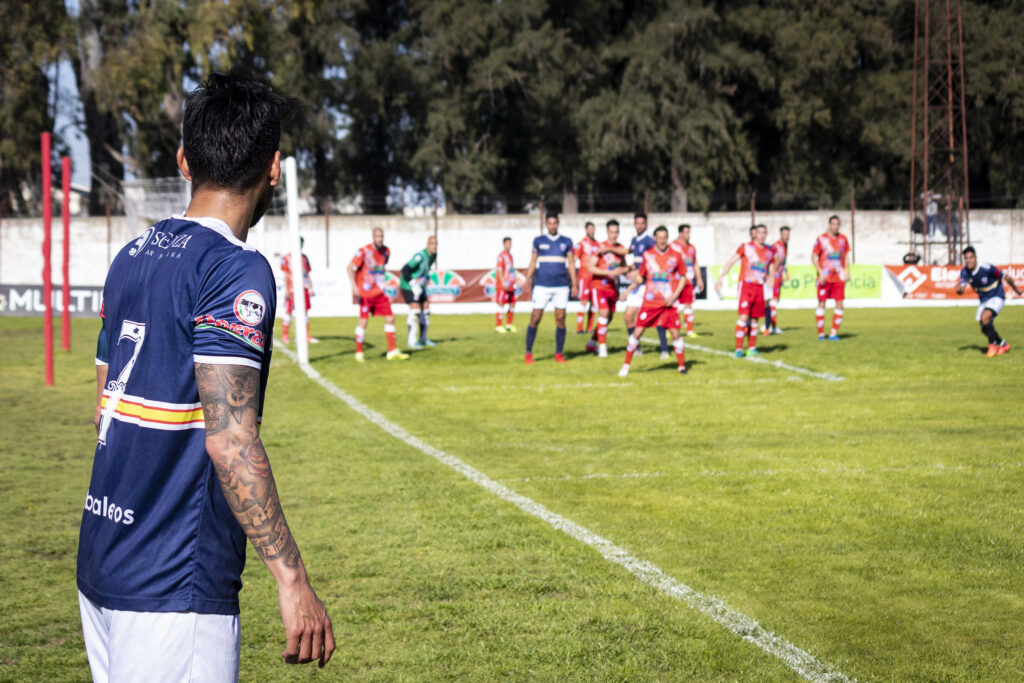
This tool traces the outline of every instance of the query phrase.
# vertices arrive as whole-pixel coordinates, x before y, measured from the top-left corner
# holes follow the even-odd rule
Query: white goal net
[[[154,223],[186,209],[190,198],[190,183],[179,177],[149,179],[127,180],[123,181],[124,203],[126,225],[129,235],[134,235]]]

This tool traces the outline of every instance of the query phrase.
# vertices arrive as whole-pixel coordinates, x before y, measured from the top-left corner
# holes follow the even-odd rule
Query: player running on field
[[[735,332],[736,346],[735,355],[738,359],[743,356],[746,341],[746,356],[758,356],[756,347],[758,328],[758,321],[765,313],[764,285],[772,286],[774,279],[775,266],[772,249],[764,244],[767,236],[767,229],[763,226],[750,227],[751,241],[741,245],[724,266],[715,284],[716,291],[721,295],[721,287],[723,280],[736,262],[741,262],[738,316]]]
[[[503,250],[498,254],[495,272],[495,301],[497,306],[495,331],[501,334],[518,331],[513,324],[516,295],[516,276],[512,256],[510,252],[512,243],[511,237],[505,237],[502,242]],[[504,324],[502,320],[503,313],[505,317]]]
[[[633,267],[638,267],[644,253],[655,245],[652,235],[646,233],[647,225],[647,214],[639,212],[634,215],[634,227],[637,233],[630,241],[629,250],[632,255]],[[627,289],[623,319],[627,328],[628,335],[632,336],[638,314],[643,302],[643,285],[634,283]],[[637,348],[635,355],[642,355],[642,349]]]
[[[593,311],[590,298],[592,276],[588,268],[591,256],[595,254],[598,243],[595,238],[595,224],[588,220],[585,225],[585,236],[574,246],[574,255],[577,261],[578,297],[580,308],[577,314],[577,325],[576,334],[584,334],[584,316],[586,316],[586,333],[591,331],[593,319]]]
[[[282,320],[282,340],[285,344],[290,342],[290,326],[292,314],[294,310],[294,284],[291,266],[291,254],[287,253],[281,258],[280,268],[285,278],[285,314]],[[310,328],[310,320],[308,314],[310,307],[311,299],[314,295],[309,273],[311,269],[307,256],[302,253],[302,275],[305,311],[306,311],[307,339],[309,343],[317,343],[319,340],[311,335]],[[300,246],[304,246],[304,238],[300,237]]]
[[[833,319],[830,333],[828,337],[828,341],[841,341],[838,332],[843,319],[843,303],[845,296],[845,283],[849,280],[851,252],[847,238],[840,234],[840,219],[834,215],[829,218],[828,231],[818,237],[812,250],[812,260],[817,272],[817,293],[818,305],[816,309],[816,324],[819,341],[825,340],[825,314],[828,299],[832,299],[834,303]]]
[[[589,351],[596,351],[599,357],[608,357],[606,344],[607,330],[612,318],[618,298],[618,277],[630,271],[623,260],[628,250],[618,242],[619,222],[612,218],[606,225],[607,239],[598,245],[597,253],[590,257],[588,268],[593,277],[591,288],[591,309],[598,311],[597,325],[592,338],[586,346]]]
[[[434,342],[428,339],[427,332],[429,325],[429,302],[426,290],[429,279],[429,271],[436,264],[437,248],[437,238],[432,235],[428,239],[426,248],[416,253],[403,267],[401,271],[400,291],[405,302],[410,307],[407,319],[408,347],[419,350],[425,346],[435,346]],[[419,328],[418,339],[415,332],[417,321]]]
[[[633,274],[633,281],[643,284],[642,302],[635,327],[628,341],[624,364],[618,373],[619,377],[625,377],[629,374],[632,357],[639,346],[639,342],[645,328],[655,326],[663,327],[671,333],[677,360],[677,371],[681,374],[686,374],[684,342],[680,333],[680,321],[675,304],[685,285],[685,265],[678,251],[669,247],[668,229],[660,225],[654,232],[655,246],[643,254],[637,269]]]
[[[690,243],[691,228],[690,224],[683,224],[678,226],[678,238],[671,244],[679,250],[683,257],[686,268],[686,284],[678,302],[683,308],[686,337],[696,338],[698,334],[694,331],[694,316],[693,307],[696,295],[703,291],[704,284],[697,258],[695,246]]]
[[[968,246],[962,251],[965,265],[960,274],[960,279],[956,287],[957,294],[963,294],[968,283],[979,296],[979,305],[977,310],[976,319],[980,324],[982,333],[988,338],[989,344],[986,356],[991,357],[1004,354],[1010,350],[1010,344],[1000,337],[994,327],[994,319],[1005,305],[1005,291],[1002,284],[1004,280],[1019,297],[1022,293],[1010,276],[991,264],[987,263],[979,264],[974,247]]]
[[[789,278],[786,264],[788,253],[788,243],[790,235],[790,228],[783,225],[780,229],[780,239],[771,246],[774,253],[774,259],[776,268],[774,282],[770,295],[768,316],[762,329],[764,334],[781,334],[784,332],[777,326],[777,314],[782,285]]]
[[[373,229],[373,242],[359,249],[347,268],[353,292],[358,296],[359,308],[359,317],[355,331],[356,352],[355,357],[356,362],[364,362],[363,345],[366,325],[370,316],[382,316],[386,319],[384,328],[387,342],[387,360],[404,360],[409,356],[401,352],[396,345],[395,317],[392,311],[390,300],[383,289],[387,279],[386,265],[390,257],[390,250],[384,244],[383,230],[379,227]]]
[[[545,222],[547,233],[534,239],[531,259],[526,278],[533,283],[532,294],[532,313],[526,333],[525,364],[534,364],[532,350],[539,323],[548,304],[552,304],[555,310],[556,328],[556,352],[553,360],[560,363],[567,362],[562,354],[566,334],[565,315],[570,293],[576,294],[577,284],[572,242],[570,238],[558,234],[559,220],[557,213],[548,212]]]

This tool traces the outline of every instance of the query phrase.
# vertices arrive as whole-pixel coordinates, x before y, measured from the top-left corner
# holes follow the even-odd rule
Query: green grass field
[[[816,342],[811,311],[781,311],[785,335],[760,340],[765,359],[845,378],[837,383],[777,367],[690,350],[690,376],[680,377],[654,353],[638,358],[628,379],[617,378],[624,338],[617,320],[608,360],[582,355],[583,338],[569,335],[567,366],[553,364],[553,322],[549,314],[541,325],[533,368],[522,365],[523,317],[518,335],[496,336],[492,316],[435,316],[431,336],[443,343],[400,363],[384,361],[381,321],[371,322],[366,364],[353,362],[352,320],[313,320],[322,343],[310,348],[312,365],[325,378],[420,439],[623,548],[695,590],[718,598],[847,676],[861,680],[1012,681],[1024,670],[1024,468],[1021,385],[1024,374],[1024,309],[1008,307],[997,326],[1018,348],[1003,357],[985,359],[972,309],[848,310],[841,344]],[[272,580],[251,551],[242,594],[242,680],[797,680],[784,663],[582,545],[388,434],[311,381],[281,352],[274,359],[263,431],[285,508],[316,587],[333,617],[339,649],[325,671],[280,664],[283,639]],[[74,353],[58,353],[56,388],[42,387],[41,319],[0,319],[4,474],[0,479],[0,680],[87,680],[73,573],[78,527],[94,449],[92,352],[96,323],[75,320]],[[698,311],[699,346],[729,351],[735,313]]]

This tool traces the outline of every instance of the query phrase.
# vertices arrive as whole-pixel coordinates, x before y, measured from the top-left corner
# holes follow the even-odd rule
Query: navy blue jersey
[[[535,280],[535,286],[552,287],[567,287],[571,285],[568,269],[568,259],[573,255],[573,242],[568,236],[544,234],[535,238],[533,242],[533,253],[537,255],[537,262]]]
[[[979,297],[980,303],[995,298],[1005,299],[1005,292],[1002,282],[1003,275],[999,269],[991,264],[986,263],[978,265],[972,273],[965,267],[960,271],[960,283],[969,283]]]
[[[80,530],[77,578],[80,591],[96,604],[115,610],[237,614],[246,538],[225,499],[205,445],[204,420],[194,373],[194,363],[243,365],[260,370],[261,406],[269,368],[277,292],[271,267],[262,255],[236,238],[219,219],[174,217],[157,223],[117,253],[104,285],[103,326],[97,360],[108,364],[99,437]]]
[[[644,233],[633,237],[630,243],[630,252],[632,253],[635,265],[641,263],[643,254],[650,249],[655,247],[655,241],[651,234],[645,231]]]

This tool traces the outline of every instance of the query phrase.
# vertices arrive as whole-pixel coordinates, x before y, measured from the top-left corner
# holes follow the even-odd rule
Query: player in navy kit
[[[638,268],[642,261],[642,257],[644,253],[655,246],[654,238],[647,231],[647,214],[638,211],[634,216],[634,227],[637,234],[630,240],[629,251],[633,258],[633,266]],[[627,328],[628,335],[632,337],[638,314],[643,303],[644,283],[638,284],[631,282],[626,297],[623,319]],[[663,339],[665,334],[664,327],[658,327],[659,340]],[[663,352],[667,353],[667,339],[663,343]],[[642,355],[639,347],[634,355]]]
[[[259,428],[270,361],[276,294],[274,275],[267,260],[245,242],[249,230],[265,212],[280,176],[280,112],[285,103],[266,86],[236,76],[213,75],[187,99],[177,160],[183,176],[192,182],[192,197],[186,213],[160,221],[118,252],[104,285],[103,325],[98,343],[97,374],[102,383],[96,451],[80,529],[77,576],[84,639],[94,680],[238,680],[240,643],[238,598],[247,536],[277,583],[280,610],[287,640],[282,656],[289,663],[329,660],[335,645],[330,619],[311,586],[300,553],[286,521]]]
[[[577,281],[572,239],[558,234],[559,220],[557,213],[548,212],[545,222],[547,233],[534,239],[531,259],[526,276],[527,281],[533,282],[531,296],[533,309],[526,333],[525,364],[533,364],[532,350],[539,323],[548,304],[552,304],[555,310],[556,328],[556,350],[554,361],[561,363],[567,362],[562,354],[566,334],[565,315],[571,289],[572,296],[577,293]]]
[[[956,286],[957,294],[962,294],[969,283],[979,297],[979,303],[976,319],[980,324],[982,333],[988,338],[989,344],[986,355],[990,357],[1004,354],[1010,350],[1010,344],[1000,337],[994,327],[993,321],[1005,305],[1005,291],[1003,287],[1003,280],[1020,296],[1021,292],[1009,274],[1004,274],[996,267],[987,263],[979,264],[974,247],[968,246],[963,251],[965,267],[961,271],[960,280]]]

